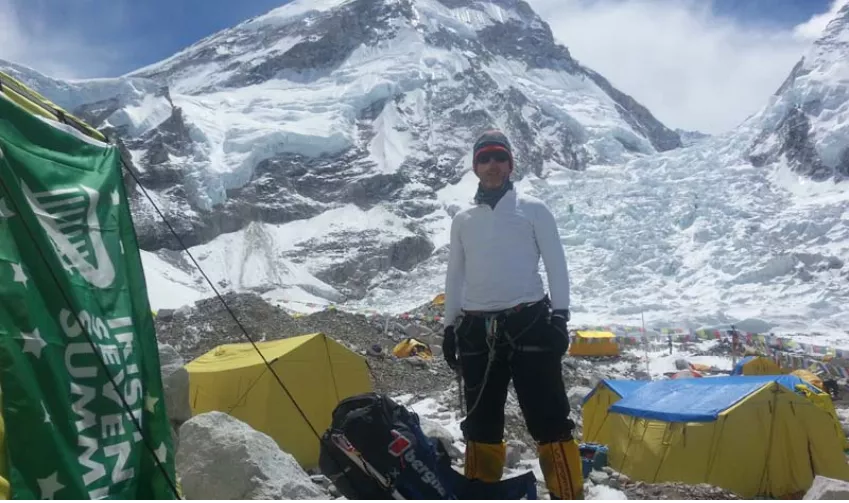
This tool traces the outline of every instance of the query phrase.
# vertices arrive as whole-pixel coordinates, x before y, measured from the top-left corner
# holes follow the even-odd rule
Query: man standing
[[[583,482],[580,454],[572,434],[575,424],[568,418],[570,409],[561,373],[561,360],[568,347],[567,323],[569,319],[570,287],[567,264],[553,215],[540,200],[517,193],[509,178],[514,166],[510,143],[501,131],[489,130],[479,138],[473,147],[473,168],[480,181],[473,207],[458,213],[452,221],[446,288],[443,350],[447,364],[463,375],[467,414],[462,426],[466,442],[465,475],[470,478],[491,482],[501,480],[506,454],[506,445],[503,440],[504,412],[509,383],[512,379],[528,430],[537,443],[541,467],[552,499],[582,498]],[[544,262],[551,296],[546,296],[539,270],[540,257]]]

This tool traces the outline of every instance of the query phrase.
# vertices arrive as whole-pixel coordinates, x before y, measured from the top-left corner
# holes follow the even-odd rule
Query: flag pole
[[[646,332],[645,326],[644,315],[643,311],[641,309],[641,319],[643,340],[646,362],[646,372],[649,380],[651,380],[649,359],[648,350],[648,338]]]
[[[731,329],[732,343],[731,341],[732,349],[732,369],[736,368],[737,356],[738,336],[734,325],[731,325]]]

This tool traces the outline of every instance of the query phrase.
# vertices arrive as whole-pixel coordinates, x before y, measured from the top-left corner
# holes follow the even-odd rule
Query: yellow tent
[[[413,338],[405,338],[394,347],[392,351],[396,357],[403,358],[414,356],[418,356],[424,359],[432,359],[433,354],[428,344],[417,340]]]
[[[433,298],[435,299],[432,299],[431,304],[435,306],[440,306],[444,305],[445,299],[445,295],[444,293],[440,293]]]
[[[769,358],[761,356],[748,356],[738,361],[730,375],[781,375],[785,373],[776,362]]]
[[[798,377],[789,376],[744,376],[658,381],[648,383],[610,407],[610,430],[609,459],[612,467],[634,479],[651,483],[673,481],[689,484],[706,483],[732,491],[745,499],[760,497],[784,498],[801,496],[811,485],[816,474],[849,482],[849,470],[832,417],[812,402],[793,391],[797,385],[807,386]]]
[[[712,367],[711,365],[696,363],[690,363],[689,366],[691,370],[698,372],[710,372],[712,371]]]
[[[576,336],[569,346],[569,354],[573,356],[619,356],[619,347],[617,343],[615,334],[609,332],[595,331],[576,331]]]
[[[821,391],[825,390],[824,384],[821,378],[812,372],[808,370],[802,369],[793,370],[790,374],[799,377],[804,380],[816,387]]]
[[[602,380],[583,400],[582,408],[583,428],[582,441],[609,445],[610,441],[609,437],[608,414],[609,407],[650,381],[628,380]]]
[[[304,468],[314,468],[318,464],[319,440],[250,343],[221,345],[186,365],[190,378],[190,402],[194,414],[216,410],[230,414],[272,437],[283,450],[293,455]],[[330,424],[333,409],[341,399],[372,390],[368,369],[364,358],[321,333],[257,343],[258,347],[318,434],[322,434]]]
[[[831,417],[836,431],[840,440],[840,444],[844,450],[849,450],[849,442],[846,437],[832,400],[829,394],[820,390],[812,390],[810,387],[803,384],[796,385],[797,392],[805,396],[810,400],[818,407],[827,413]]]

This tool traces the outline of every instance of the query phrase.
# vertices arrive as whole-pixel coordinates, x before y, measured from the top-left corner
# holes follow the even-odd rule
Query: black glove
[[[456,371],[459,367],[459,362],[457,356],[456,337],[454,327],[453,325],[445,327],[444,332],[444,336],[442,346],[444,358],[449,367]]]
[[[557,337],[554,345],[556,350],[561,354],[565,354],[569,345],[569,338],[567,324],[570,318],[569,310],[554,310],[551,315],[550,320],[550,324],[556,333],[556,334],[563,337]]]

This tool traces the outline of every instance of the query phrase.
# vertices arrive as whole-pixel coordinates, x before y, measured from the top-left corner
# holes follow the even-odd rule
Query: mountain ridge
[[[838,286],[849,278],[843,257],[849,252],[845,190],[837,160],[849,134],[829,127],[846,114],[845,58],[839,58],[847,32],[845,9],[760,111],[733,130],[680,148],[680,135],[652,119],[650,111],[571,58],[566,47],[551,45],[551,31],[524,2],[329,0],[317,3],[295,2],[207,38],[168,59],[117,79],[75,84],[75,110],[118,137],[144,186],[222,289],[258,291],[267,299],[296,306],[341,303],[349,307],[400,312],[425,302],[441,289],[451,215],[470,202],[476,182],[470,170],[470,146],[479,130],[494,126],[505,129],[516,147],[518,187],[542,198],[554,209],[573,274],[575,320],[631,323],[638,312],[658,323],[684,323],[696,327],[744,321],[749,330],[798,329],[813,320],[825,331],[849,323],[849,298]],[[144,197],[135,192],[132,205],[152,289],[161,307],[175,307],[209,295]],[[358,36],[344,42],[331,70],[280,66],[288,51],[315,58],[335,47],[340,34],[323,34],[316,26],[344,27],[343,19],[350,19]],[[68,84],[35,78],[30,82],[57,88],[61,96]],[[513,39],[498,36],[498,29],[528,27]],[[209,48],[218,39],[231,41],[218,53]],[[232,80],[241,68],[249,80]],[[246,43],[261,52],[240,51]]]

